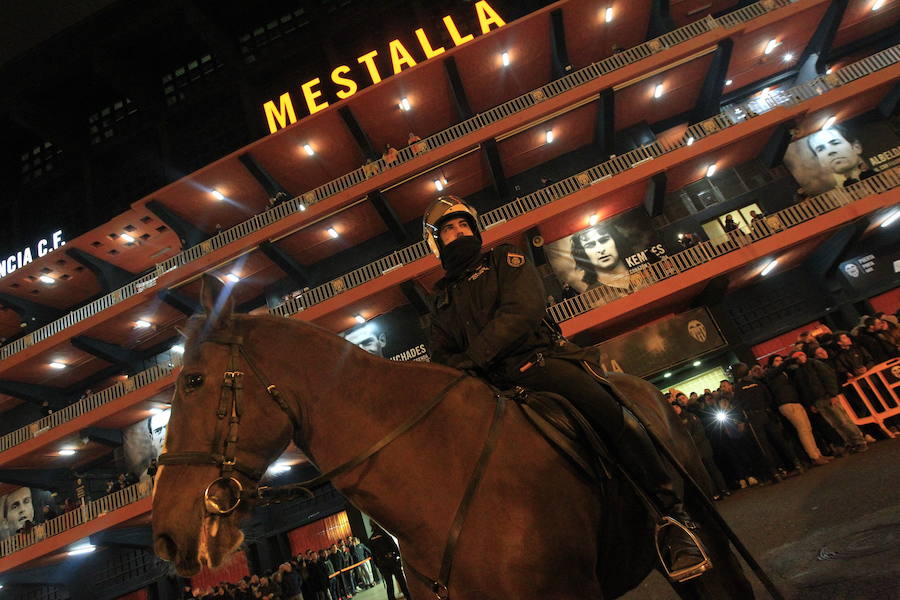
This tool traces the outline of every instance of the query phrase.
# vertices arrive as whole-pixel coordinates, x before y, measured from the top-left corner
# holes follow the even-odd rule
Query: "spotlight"
[[[764,54],[768,55],[769,54],[776,48],[778,44],[777,40],[773,39],[770,39],[765,48],[764,53]]]
[[[663,84],[659,84],[655,86],[654,93],[654,98],[659,98],[662,96],[663,92]]]
[[[225,199],[225,197],[222,193],[217,190],[213,190],[211,193],[214,198],[221,201]]]
[[[226,280],[231,283],[237,283],[240,279],[240,277],[233,273],[228,273],[225,277]]]
[[[589,217],[589,225],[592,226],[596,225],[599,219],[598,215],[595,213]]]
[[[353,317],[357,323],[362,324],[366,322],[366,320],[361,314],[357,314]]]
[[[434,181],[434,185],[437,191],[441,192],[444,188],[444,186],[440,179],[435,179]]]
[[[554,138],[553,130],[552,129],[548,129],[545,133],[546,143],[552,143]]]
[[[728,420],[728,416],[726,412],[724,411],[720,410],[715,413],[715,417],[718,422],[723,423]]]
[[[135,328],[138,329],[143,329],[151,327],[151,323],[145,320],[137,320],[135,323]]]
[[[778,263],[777,259],[772,259],[774,260],[769,261],[763,269],[761,273],[762,276],[765,276],[772,271],[777,264]]]
[[[328,235],[333,238],[338,238],[339,236],[338,232],[333,227],[329,227],[327,230]]]
[[[793,61],[793,54],[791,53],[786,53],[783,57],[784,62],[790,62],[792,59]]]
[[[613,7],[609,7],[605,9],[605,13],[604,18],[606,23],[608,23],[612,21],[613,17]]]
[[[67,365],[63,363],[56,361],[52,361],[54,362],[49,363],[49,366],[54,369],[58,370],[65,369]]]
[[[124,240],[127,243],[131,243],[135,242],[135,238],[127,233],[120,234],[120,238]]]
[[[411,110],[411,106],[409,101],[407,97],[403,97],[399,103],[399,107],[404,111],[409,111]]]
[[[836,116],[830,116],[824,123],[821,129],[826,130],[830,128],[835,124],[836,120]]]
[[[303,148],[305,152],[306,152],[308,156],[312,156],[316,153],[315,152],[311,146],[311,145],[307,143],[308,144],[304,144]]]
[[[900,217],[900,209],[896,209],[891,213],[881,222],[880,227],[884,228],[888,227]]]
[[[40,281],[46,284],[52,284],[56,282],[57,281],[53,278],[47,275],[40,275],[38,278]]]
[[[715,173],[717,169],[717,168],[716,164],[712,164],[707,167],[706,172],[706,177],[712,177]]]
[[[510,57],[508,52],[503,52],[501,56],[503,66],[509,66],[510,62]]]

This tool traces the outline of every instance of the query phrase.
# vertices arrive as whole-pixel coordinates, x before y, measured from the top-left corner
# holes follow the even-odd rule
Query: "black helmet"
[[[481,240],[478,224],[478,214],[476,209],[457,196],[448,195],[437,198],[428,208],[423,218],[423,238],[436,257],[440,258],[440,252],[443,247],[439,234],[441,225],[451,218],[463,218],[467,220],[474,235]]]

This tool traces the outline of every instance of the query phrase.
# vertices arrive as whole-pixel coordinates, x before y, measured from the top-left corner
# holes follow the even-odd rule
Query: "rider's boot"
[[[657,450],[645,429],[631,412],[623,408],[625,415],[623,431],[616,448],[617,454],[627,472],[661,512],[662,518],[657,525],[655,541],[662,565],[668,577],[674,581],[681,582],[697,577],[712,568],[712,564],[698,536],[699,527],[686,512],[681,498]]]

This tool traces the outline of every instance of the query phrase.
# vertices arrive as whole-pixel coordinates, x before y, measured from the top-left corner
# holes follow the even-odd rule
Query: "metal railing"
[[[163,378],[169,375],[181,365],[181,357],[173,354],[171,363],[154,366],[98,392],[91,394],[60,410],[0,437],[0,453],[17,445],[46,433],[50,429],[61,425],[93,410]]]
[[[749,233],[739,229],[719,238],[703,242],[670,256],[663,257],[657,262],[645,265],[630,274],[629,288],[620,290],[607,287],[599,287],[558,303],[548,308],[548,314],[555,322],[560,323],[646,288],[651,285],[674,276],[753,243],[809,221],[826,213],[866,197],[884,192],[900,186],[900,167],[896,167],[845,188],[838,188],[807,199],[770,215],[753,225]]]
[[[9,555],[15,552],[92,520],[150,496],[151,492],[151,481],[147,479],[138,483],[109,494],[96,500],[85,503],[73,510],[40,524],[34,525],[29,533],[15,533],[9,538],[0,542],[0,557]]]
[[[626,171],[638,165],[692,144],[698,140],[726,129],[753,117],[751,115],[737,120],[725,114],[720,114],[690,126],[681,138],[667,143],[657,141],[606,161],[554,184],[517,199],[479,216],[481,229],[489,229]],[[288,316],[334,297],[345,291],[379,277],[385,271],[410,263],[409,257],[427,257],[428,249],[424,242],[419,242],[303,293],[298,297],[270,309],[270,313]],[[766,111],[781,105],[797,104],[811,97],[823,94],[836,87],[900,62],[900,44],[850,65],[837,72],[794,87],[775,98],[767,98]],[[758,110],[747,115],[761,114]],[[851,69],[846,75],[843,69]]]

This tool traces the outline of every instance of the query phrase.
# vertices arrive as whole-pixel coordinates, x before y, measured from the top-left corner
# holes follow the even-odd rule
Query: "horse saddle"
[[[599,484],[602,480],[610,478],[609,465],[613,462],[607,447],[590,423],[574,405],[561,395],[547,392],[539,392],[517,387],[500,393],[512,400],[520,407],[526,417],[543,437],[574,465],[589,481]]]

